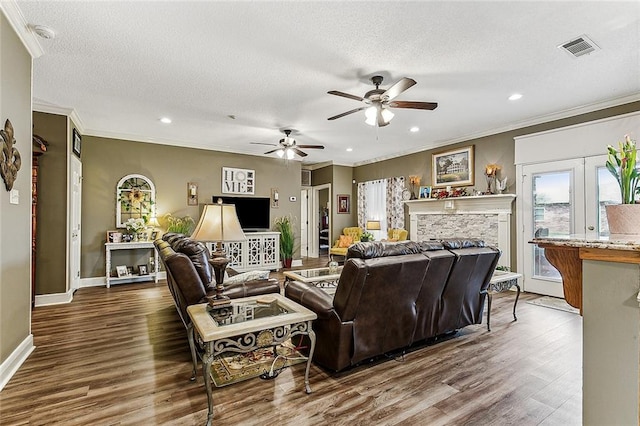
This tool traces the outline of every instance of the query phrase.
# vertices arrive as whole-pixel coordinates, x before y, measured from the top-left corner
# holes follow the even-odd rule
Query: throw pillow
[[[400,235],[401,231],[398,229],[393,229],[392,232],[392,240],[397,241],[400,239]]]
[[[347,248],[351,245],[353,244],[353,238],[350,236],[340,235],[339,243],[338,247],[341,248]]]
[[[249,281],[263,279],[268,279],[269,277],[270,271],[261,271],[257,270],[255,271],[250,271],[238,274],[234,276],[230,277],[224,279],[224,285],[229,285],[248,282]]]

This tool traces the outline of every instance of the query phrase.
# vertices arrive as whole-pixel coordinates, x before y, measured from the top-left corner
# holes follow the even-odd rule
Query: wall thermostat
[[[297,197],[295,196],[290,196],[289,200],[291,201],[289,202],[293,202],[297,201]]]

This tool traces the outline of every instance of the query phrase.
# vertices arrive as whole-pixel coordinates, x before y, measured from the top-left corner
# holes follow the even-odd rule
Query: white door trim
[[[312,199],[310,208],[311,212],[310,223],[309,228],[311,237],[309,241],[309,257],[319,257],[319,223],[320,219],[319,214],[319,192],[328,188],[329,212],[332,211],[331,205],[332,195],[332,186],[329,182],[328,184],[317,185],[312,187]],[[331,213],[329,216],[329,241],[331,246],[332,224]]]

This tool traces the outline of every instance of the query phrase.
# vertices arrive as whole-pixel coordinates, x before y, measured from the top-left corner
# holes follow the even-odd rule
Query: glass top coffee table
[[[312,329],[312,322],[318,317],[314,312],[279,294],[268,294],[231,300],[231,306],[211,312],[207,303],[192,305],[186,309],[192,322],[188,335],[194,364],[194,379],[196,367],[196,350],[202,361],[204,379],[208,401],[208,409],[207,426],[211,425],[213,417],[213,407],[211,365],[215,356],[228,351],[242,353],[246,353],[256,349],[280,344],[296,335],[308,335],[310,342],[310,346],[304,380],[306,393],[310,393],[309,372],[315,346],[315,334]]]
[[[336,289],[343,267],[344,266],[339,266],[334,272],[327,267],[289,271],[284,271],[285,281],[285,288],[289,281],[298,281],[312,284],[317,287],[321,288],[327,293],[331,295],[335,294]]]

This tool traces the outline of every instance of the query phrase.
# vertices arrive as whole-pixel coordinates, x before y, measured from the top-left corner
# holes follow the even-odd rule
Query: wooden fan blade
[[[264,145],[271,146],[278,146],[277,144],[269,143],[250,142],[250,144]]]
[[[430,102],[408,101],[392,101],[394,102],[389,102],[388,107],[398,108],[419,109],[428,110],[432,110],[437,109],[438,103]]]
[[[334,120],[345,116],[368,108],[368,106],[362,106],[364,107],[357,108],[332,117],[328,118],[328,120]]]
[[[415,80],[405,77],[396,83],[388,89],[381,95],[381,99],[392,100],[406,90],[416,84]]]
[[[301,157],[305,157],[309,154],[307,154],[300,150],[294,147],[290,148],[298,155]]]
[[[326,148],[322,145],[297,145],[298,148],[313,149],[323,149]]]
[[[264,153],[266,156],[266,154],[270,154],[275,152],[281,149],[282,148],[276,148],[278,149],[271,150]]]
[[[363,101],[365,99],[361,97],[338,91],[329,91],[328,94],[330,94],[347,98],[359,101]]]

